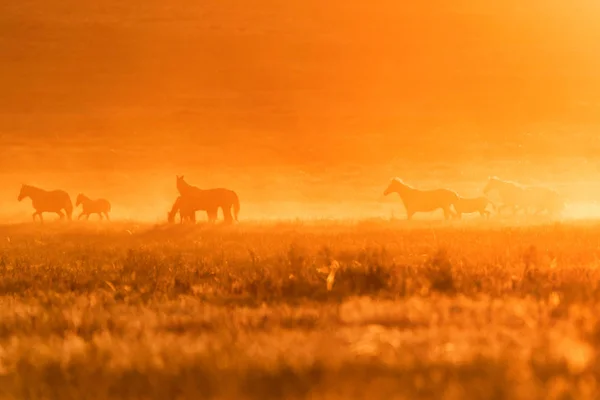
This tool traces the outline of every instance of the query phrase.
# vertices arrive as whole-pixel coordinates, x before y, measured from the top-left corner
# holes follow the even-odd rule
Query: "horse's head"
[[[76,199],[76,202],[75,207],[78,207],[83,201],[85,197],[82,193],[79,193]]]
[[[386,196],[391,193],[397,192],[399,190],[404,186],[402,182],[398,177],[391,179],[391,180],[388,186],[384,192],[385,197]]]
[[[24,184],[23,184],[20,190],[20,192],[18,196],[18,201],[22,201],[25,198],[29,196],[29,191],[30,193],[29,186]]]
[[[184,177],[183,175],[179,176],[180,175],[176,175],[176,186],[179,191],[181,191],[181,188],[185,186],[186,182],[184,181]]]
[[[487,195],[488,193],[496,188],[498,182],[498,178],[491,176],[489,178],[488,176],[488,181],[486,185],[483,190],[483,193]]]

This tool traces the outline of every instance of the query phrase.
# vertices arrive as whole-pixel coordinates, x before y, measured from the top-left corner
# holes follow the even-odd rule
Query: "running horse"
[[[526,196],[525,187],[515,182],[505,181],[495,177],[489,177],[488,182],[484,188],[483,193],[488,196],[490,192],[496,191],[503,203],[497,207],[499,215],[503,209],[508,209],[512,210],[512,214],[516,215],[521,208],[526,212]]]
[[[42,213],[47,212],[57,213],[62,221],[65,215],[62,211],[64,210],[69,221],[72,219],[73,205],[71,200],[67,192],[63,190],[55,190],[49,191],[29,185],[23,184],[17,199],[21,201],[25,198],[29,197],[32,201],[32,205],[35,211],[32,215],[34,223],[37,215],[43,225],[43,220]]]
[[[103,219],[103,214],[107,220],[111,220],[108,213],[111,211],[111,205],[109,201],[103,198],[99,199],[91,199],[83,194],[81,193],[77,195],[75,207],[82,205],[82,213],[78,216],[78,220],[85,216],[89,219],[90,214],[98,214],[101,220]]]
[[[465,214],[479,212],[482,217],[489,218],[491,213],[488,209],[488,206],[491,206],[492,210],[496,208],[494,204],[487,197],[483,196],[468,198],[458,196],[457,200],[454,204],[454,208],[456,212],[456,217],[461,220],[462,214]]]
[[[555,190],[539,186],[531,186],[526,188],[525,192],[526,194],[526,207],[531,207],[534,215],[538,215],[546,212],[547,215],[552,216],[558,216],[564,209],[565,203],[561,195]]]
[[[384,193],[385,196],[391,193],[398,193],[405,206],[407,214],[407,220],[411,220],[413,216],[416,212],[431,212],[439,209],[443,210],[445,219],[448,220],[454,213],[452,209],[453,204],[457,201],[458,197],[457,193],[448,189],[419,190],[409,186],[397,177],[392,179]]]
[[[223,188],[201,189],[186,182],[183,176],[176,176],[176,186],[180,194],[179,205],[180,216],[191,216],[191,213],[197,210],[206,210],[210,222],[215,222],[217,218],[218,210],[220,207],[224,217],[225,223],[230,224],[238,220],[238,216],[240,208],[239,198],[236,192],[232,190]],[[170,218],[175,218],[173,214]]]
[[[514,216],[521,210],[527,215],[531,210],[535,216],[546,211],[550,215],[557,215],[564,207],[564,202],[560,195],[557,191],[548,188],[537,186],[527,186],[512,182],[502,180],[496,177],[489,177],[486,185],[483,191],[486,195],[493,191],[497,192],[503,203],[498,209],[499,214],[502,209],[511,209]]]

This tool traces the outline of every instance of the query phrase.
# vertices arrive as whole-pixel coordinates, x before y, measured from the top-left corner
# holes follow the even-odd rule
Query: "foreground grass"
[[[0,398],[117,399],[215,398],[220,399],[310,398],[314,399],[383,398],[489,399],[596,398],[600,370],[595,351],[600,341],[600,293],[599,286],[600,227],[592,224],[526,227],[372,223],[354,224],[335,223],[306,226],[301,224],[253,225],[210,229],[202,226],[62,225],[0,227]],[[334,265],[338,265],[330,291],[325,281]]]

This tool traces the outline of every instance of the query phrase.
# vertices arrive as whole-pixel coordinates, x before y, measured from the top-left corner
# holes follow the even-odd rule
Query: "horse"
[[[516,215],[521,208],[526,212],[527,196],[525,187],[515,182],[505,181],[495,177],[489,177],[488,182],[482,191],[486,195],[493,191],[496,191],[502,200],[503,204],[497,207],[498,214],[502,210],[508,208],[512,210],[513,215]]]
[[[559,193],[553,189],[537,186],[534,186],[525,188],[525,205],[527,208],[532,207],[534,215],[539,215],[545,211],[551,216],[559,214],[564,208],[565,204]]]
[[[454,204],[454,208],[456,212],[456,217],[461,220],[462,214],[469,213],[479,212],[482,217],[489,218],[491,212],[487,209],[489,205],[493,209],[497,208],[495,206],[487,197],[483,196],[471,198],[467,198],[459,196],[457,200]]]
[[[405,206],[407,214],[407,220],[411,220],[413,216],[416,212],[431,212],[441,208],[443,210],[445,219],[448,220],[454,213],[451,207],[457,201],[458,197],[457,193],[448,189],[419,190],[411,187],[406,184],[400,179],[396,177],[391,180],[383,194],[386,196],[391,193],[398,193]]]
[[[111,211],[111,205],[109,201],[105,199],[99,199],[93,200],[81,193],[77,195],[75,207],[78,207],[81,203],[82,207],[82,213],[78,216],[78,220],[82,218],[85,214],[87,220],[91,214],[98,214],[101,220],[103,219],[103,213],[107,220],[110,220],[108,213]]]
[[[496,190],[502,199],[504,205],[498,208],[498,212],[504,208],[511,208],[514,216],[518,213],[519,209],[524,211],[525,214],[529,214],[529,211],[533,211],[534,216],[546,211],[550,215],[554,215],[560,212],[564,207],[564,202],[558,192],[548,188],[537,186],[525,186],[514,182],[504,181],[496,177],[490,177],[483,191],[487,194],[492,191]]]
[[[176,185],[180,195],[184,197],[186,202],[189,201],[196,210],[206,210],[211,222],[216,221],[218,209],[221,208],[225,219],[225,223],[230,223],[237,222],[240,208],[239,198],[237,194],[232,190],[224,188],[202,189],[186,183],[183,176],[177,176]],[[233,208],[233,217],[231,212]]]
[[[19,202],[28,197],[31,198],[33,207],[36,211],[32,215],[34,223],[37,215],[43,225],[43,220],[42,213],[47,212],[57,213],[62,221],[65,215],[61,210],[65,210],[68,220],[72,219],[73,206],[70,197],[66,191],[62,190],[55,190],[49,191],[29,185],[23,184],[17,199]]]
[[[186,220],[194,223],[196,222],[196,218],[195,214],[197,210],[193,205],[193,198],[188,197],[178,196],[170,211],[168,212],[167,216],[169,224],[175,222],[175,216],[179,211],[180,217],[180,223],[182,223]],[[213,220],[216,220],[216,211],[215,213]],[[209,220],[211,220],[212,215],[209,215]]]

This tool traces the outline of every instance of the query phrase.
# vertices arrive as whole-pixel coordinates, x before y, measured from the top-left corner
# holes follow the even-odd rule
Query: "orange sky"
[[[466,144],[454,147],[464,157],[481,155],[483,149],[493,158],[513,155],[512,144],[527,146],[524,156],[537,157],[541,145],[543,155],[594,157],[600,153],[595,131],[600,117],[600,26],[600,6],[590,0],[560,1],[507,1],[495,6],[483,1],[421,2],[410,6],[389,0],[377,2],[259,0],[251,2],[226,0],[130,1],[105,0],[97,2],[24,0],[0,5],[0,83],[0,140],[9,145],[25,144],[31,149],[48,146],[63,148],[105,152],[103,158],[82,157],[83,165],[90,168],[110,158],[109,148],[123,150],[138,145],[152,153],[160,145],[160,154],[177,154],[179,148],[199,148],[244,158],[249,164],[265,161],[305,163],[334,158],[380,162],[399,157],[415,157],[415,146],[434,157],[451,157],[448,147],[457,135]],[[564,140],[565,134],[578,134],[578,140]],[[195,155],[185,161],[193,164]]]

